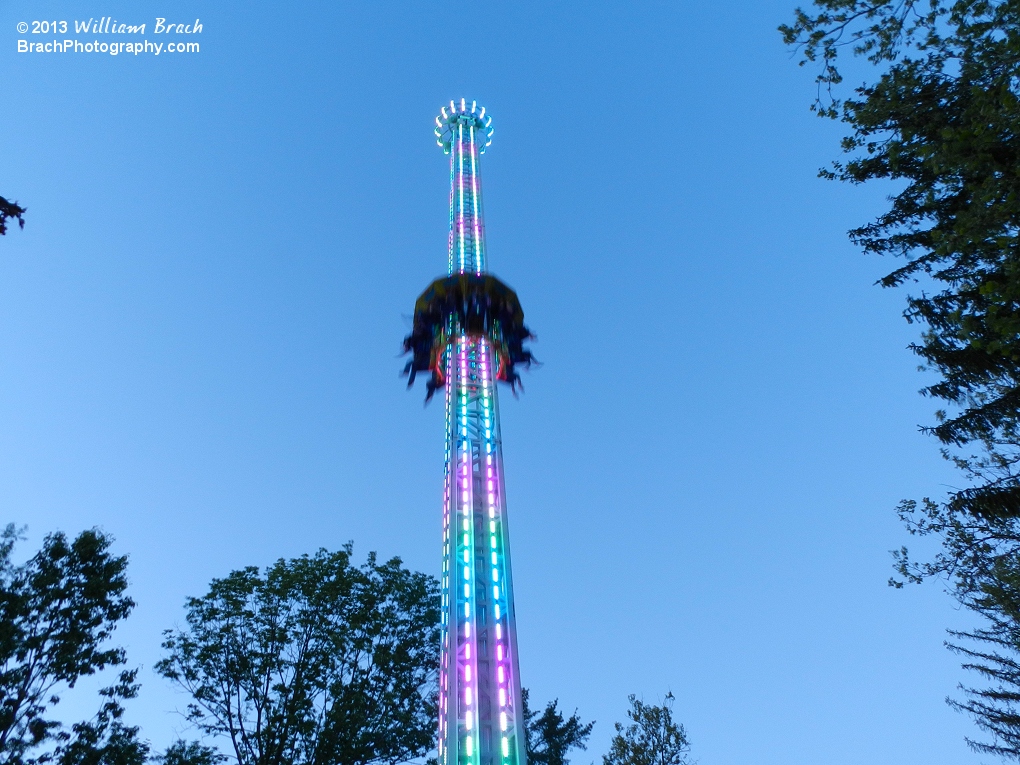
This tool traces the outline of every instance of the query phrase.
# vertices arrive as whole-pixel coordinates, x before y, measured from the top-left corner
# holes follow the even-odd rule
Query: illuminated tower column
[[[444,536],[442,645],[438,750],[440,765],[526,765],[524,734],[498,409],[492,341],[483,333],[470,333],[452,317],[448,321],[448,342],[442,355],[446,402],[446,478],[444,500]],[[462,100],[443,108],[435,129],[439,144],[451,157],[449,274],[482,275],[486,269],[479,168],[480,156],[491,141],[491,118],[475,103]]]

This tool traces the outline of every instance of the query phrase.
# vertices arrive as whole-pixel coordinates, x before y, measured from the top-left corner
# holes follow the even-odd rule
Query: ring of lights
[[[451,152],[458,126],[473,127],[477,130],[480,138],[478,145],[478,153],[483,154],[492,141],[493,129],[491,125],[492,117],[486,114],[485,108],[478,106],[476,101],[468,102],[463,98],[458,101],[452,99],[448,106],[442,107],[440,115],[436,117],[436,126],[434,132],[437,139],[437,143],[447,155]]]

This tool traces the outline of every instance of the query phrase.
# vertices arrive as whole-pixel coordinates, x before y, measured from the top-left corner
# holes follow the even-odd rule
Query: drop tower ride
[[[446,404],[446,463],[443,517],[442,624],[438,737],[438,765],[526,765],[525,736],[520,683],[496,382],[520,383],[514,364],[530,365],[533,359],[522,343],[530,338],[515,292],[487,272],[479,160],[491,142],[491,117],[476,103],[462,99],[444,106],[436,120],[437,143],[450,156],[451,174],[448,276],[434,281],[416,301],[413,332],[404,341],[405,350],[414,354],[405,371],[410,374],[409,386],[418,372],[430,372],[427,399],[442,387]]]

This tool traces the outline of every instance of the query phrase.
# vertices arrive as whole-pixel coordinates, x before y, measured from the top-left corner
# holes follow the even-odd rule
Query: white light
[[[507,718],[505,712],[500,712],[500,727],[501,731],[506,731],[507,727]]]

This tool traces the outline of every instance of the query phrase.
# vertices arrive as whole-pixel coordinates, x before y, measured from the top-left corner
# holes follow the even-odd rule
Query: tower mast
[[[416,333],[404,345],[420,359],[428,333],[419,330],[419,314],[435,316],[429,367],[434,372],[429,392],[443,385],[446,404],[446,464],[443,520],[442,621],[438,745],[439,765],[526,765],[525,734],[521,694],[496,380],[515,382],[514,363],[532,360],[520,342],[529,336],[514,292],[488,274],[481,199],[480,158],[491,142],[491,117],[475,103],[462,99],[444,106],[436,120],[436,138],[451,162],[450,220],[448,278],[435,282],[416,304]],[[426,306],[446,306],[428,315]]]

